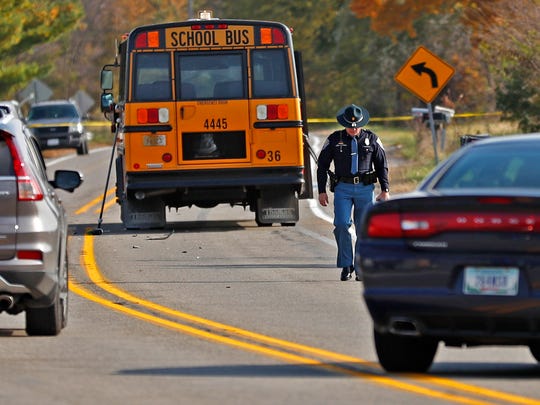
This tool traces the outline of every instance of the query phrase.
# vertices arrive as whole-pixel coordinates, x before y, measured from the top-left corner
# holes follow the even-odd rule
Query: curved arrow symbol
[[[422,62],[411,66],[412,68],[418,75],[422,75],[422,73],[426,73],[430,76],[432,88],[437,88],[438,86],[438,81],[436,73],[431,69],[425,67],[426,62]]]

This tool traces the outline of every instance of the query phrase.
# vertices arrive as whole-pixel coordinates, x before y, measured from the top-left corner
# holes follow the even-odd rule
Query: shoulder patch
[[[330,143],[330,142],[328,137],[325,141],[325,142],[322,147],[322,149],[325,149]]]

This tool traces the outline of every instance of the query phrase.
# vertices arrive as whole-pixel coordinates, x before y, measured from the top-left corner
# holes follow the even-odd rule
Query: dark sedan
[[[449,346],[503,345],[527,345],[536,360],[540,362],[540,133],[491,138],[471,143],[457,151],[425,178],[414,192],[397,196],[391,200],[373,205],[366,213],[360,235],[362,246],[359,261],[364,273],[364,298],[374,323],[374,340],[379,362],[387,371],[408,372],[424,372],[430,368],[440,341]]]

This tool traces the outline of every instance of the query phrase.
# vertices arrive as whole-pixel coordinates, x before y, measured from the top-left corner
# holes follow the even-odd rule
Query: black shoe
[[[344,267],[342,270],[341,275],[341,281],[348,281],[352,276],[353,271],[354,273],[354,267],[352,266],[348,267]]]

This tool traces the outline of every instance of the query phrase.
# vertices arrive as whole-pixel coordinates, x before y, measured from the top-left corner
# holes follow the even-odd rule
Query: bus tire
[[[272,223],[265,223],[261,222],[257,213],[256,212],[255,219],[255,220],[258,226],[261,227],[268,227],[272,226]]]

